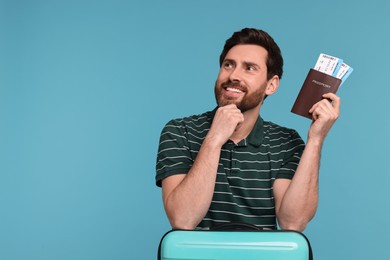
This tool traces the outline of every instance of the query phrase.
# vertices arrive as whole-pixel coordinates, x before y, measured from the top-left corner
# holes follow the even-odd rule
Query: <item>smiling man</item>
[[[260,113],[264,99],[277,91],[283,71],[283,59],[279,48],[270,35],[261,30],[249,28],[234,33],[226,42],[220,57],[220,69],[215,85],[215,94],[217,106],[214,110],[201,114],[173,120],[167,123],[161,134],[156,167],[156,184],[162,187],[163,202],[167,216],[173,228],[180,229],[211,228],[216,225],[229,222],[239,222],[252,224],[263,228],[276,229],[278,223],[281,228],[302,231],[315,214],[318,202],[318,180],[320,157],[323,142],[327,134],[338,117],[340,105],[339,97],[331,93],[324,95],[324,99],[313,106],[310,111],[313,118],[305,144],[296,131],[262,119]]]

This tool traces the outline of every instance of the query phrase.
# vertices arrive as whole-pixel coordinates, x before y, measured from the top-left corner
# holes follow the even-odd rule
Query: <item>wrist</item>
[[[202,146],[203,146],[216,149],[221,149],[224,143],[219,137],[215,135],[211,135],[207,134],[202,144]]]
[[[317,138],[313,137],[308,137],[306,144],[306,146],[310,146],[317,147],[319,149],[321,149],[324,141],[324,138],[316,137]]]

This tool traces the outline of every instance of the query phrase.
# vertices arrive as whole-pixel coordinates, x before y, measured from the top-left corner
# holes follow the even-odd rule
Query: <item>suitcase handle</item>
[[[228,223],[220,224],[210,228],[210,231],[253,231],[259,231],[263,230],[263,228],[255,226],[256,225],[246,223],[238,222],[232,222]]]

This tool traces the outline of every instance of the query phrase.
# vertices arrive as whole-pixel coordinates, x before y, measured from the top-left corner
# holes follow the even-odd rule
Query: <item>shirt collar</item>
[[[249,143],[255,146],[260,146],[262,142],[264,129],[263,128],[263,120],[259,115],[256,122],[254,127],[251,132],[246,139],[247,139]]]

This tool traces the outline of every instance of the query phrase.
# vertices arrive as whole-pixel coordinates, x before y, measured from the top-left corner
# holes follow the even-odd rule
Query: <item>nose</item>
[[[229,76],[229,80],[232,82],[240,82],[241,80],[241,75],[239,67],[235,67],[235,68],[231,70]]]

